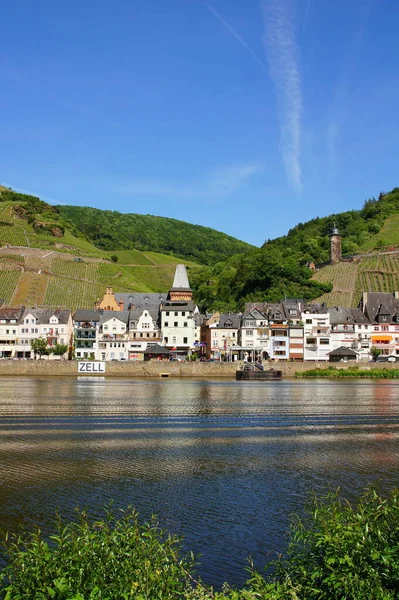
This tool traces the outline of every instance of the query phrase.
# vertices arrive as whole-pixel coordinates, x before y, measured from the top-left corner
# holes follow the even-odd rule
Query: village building
[[[205,321],[202,327],[202,335],[201,339],[206,345],[206,357],[210,359],[230,361],[238,359],[241,349],[238,344],[238,334],[241,322],[241,314],[235,313],[225,313],[221,314],[217,313],[217,318],[215,319],[214,315],[209,319]]]
[[[194,315],[199,313],[198,308],[192,300],[193,294],[189,284],[188,278],[185,265],[177,265],[174,278],[173,285],[169,292],[166,300],[161,307],[161,318],[162,344],[174,352],[175,357],[181,356],[182,357],[186,356],[194,346],[196,330]]]
[[[68,349],[72,343],[73,333],[73,326],[71,310],[67,309],[32,308],[24,310],[19,325],[19,343],[16,349],[18,353],[34,357],[31,348],[31,339],[42,338],[46,340],[49,350],[58,344],[67,345]],[[65,352],[64,358],[68,357],[68,352]],[[49,359],[54,357],[50,354]]]
[[[359,307],[368,318],[371,324],[371,346],[380,350],[382,356],[392,356],[399,357],[399,291],[392,292],[394,293],[370,292],[363,292],[359,305]]]
[[[98,328],[97,339],[96,359],[101,361],[116,360],[128,360],[128,333],[129,311],[104,311],[101,315]]]
[[[95,357],[97,348],[97,338],[100,320],[103,313],[103,310],[89,310],[79,309],[73,314],[74,334],[74,353],[75,357],[83,360],[92,359]]]
[[[19,330],[19,323],[24,309],[23,308],[0,308],[0,358],[15,358],[13,357],[23,358],[30,357],[31,352],[30,348],[26,351],[20,347]]]
[[[332,349],[330,331],[330,315],[325,304],[307,304],[302,313],[302,319],[304,330],[304,360],[323,361],[328,361],[328,354]]]
[[[368,361],[370,356],[371,340],[371,325],[368,318],[360,308],[345,308],[336,306],[328,309],[331,328],[330,332],[331,338],[331,345],[334,350],[340,347],[350,348],[358,353],[359,360],[363,360]]]
[[[101,301],[99,298],[95,304],[95,308],[98,310],[113,311],[124,311],[124,304],[122,300],[118,302],[112,289],[112,287],[107,287],[102,299]]]
[[[359,358],[357,352],[345,346],[342,346],[328,353],[328,358],[330,362],[342,362],[357,361]]]
[[[241,357],[253,361],[268,359],[270,355],[269,338],[269,331],[267,315],[259,308],[257,304],[249,303],[245,306],[245,311],[242,317],[241,327],[239,331],[239,343],[242,353]]]

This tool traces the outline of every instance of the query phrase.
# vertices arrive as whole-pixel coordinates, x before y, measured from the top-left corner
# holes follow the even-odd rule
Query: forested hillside
[[[283,298],[327,299],[326,295],[334,289],[327,271],[312,279],[313,273],[306,265],[310,262],[321,263],[329,261],[329,231],[335,224],[342,234],[343,254],[357,254],[366,250],[399,246],[399,187],[386,194],[381,193],[378,199],[373,198],[366,201],[362,209],[336,214],[323,218],[316,218],[306,223],[301,223],[289,231],[287,235],[267,242],[259,249],[253,249],[210,267],[195,270],[191,275],[191,280],[195,290],[197,300],[203,308],[219,310],[237,310],[242,308],[246,301],[266,300],[274,302]],[[345,304],[355,301],[356,294],[353,288],[345,299]],[[353,286],[362,284],[360,278],[357,285],[355,276]]]
[[[75,206],[56,206],[61,218],[70,223],[89,239],[99,248],[107,250],[121,250],[135,248],[141,250],[169,253],[205,264],[211,264],[247,250],[253,246],[210,228],[191,224],[186,222],[174,219],[149,215],[133,214],[125,214],[114,211]]]

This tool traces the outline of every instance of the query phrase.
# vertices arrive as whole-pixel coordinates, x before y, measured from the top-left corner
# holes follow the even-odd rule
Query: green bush
[[[298,520],[293,524],[291,541],[285,558],[277,562],[275,580],[278,584],[289,580],[296,591],[298,599],[314,600],[350,600],[392,600],[399,596],[399,490],[393,490],[387,498],[383,498],[373,489],[365,493],[358,503],[354,506],[341,498],[338,492],[319,499],[314,497],[308,509],[307,517],[304,521]]]
[[[3,571],[0,581],[0,598],[7,600],[33,599],[38,600],[65,600],[134,599],[182,598],[190,583],[189,573],[193,567],[193,556],[182,556],[178,538],[167,534],[159,528],[155,520],[143,525],[138,524],[137,512],[128,509],[119,520],[111,510],[102,520],[91,522],[85,512],[80,513],[77,521],[66,524],[57,518],[55,535],[51,536],[51,543],[45,541],[40,529],[31,534],[25,533],[8,537],[5,544],[10,563]]]
[[[285,555],[269,564],[273,571],[264,576],[250,565],[250,577],[244,589],[233,589],[226,584],[219,593],[193,578],[194,560],[192,555],[182,555],[180,538],[168,535],[158,527],[156,520],[140,526],[135,510],[128,510],[118,519],[110,510],[102,520],[91,522],[85,512],[80,513],[77,520],[66,525],[57,518],[56,533],[48,544],[39,530],[32,534],[6,536],[5,542],[8,564],[0,576],[0,599],[5,600],[124,600],[128,599],[145,600],[161,599],[172,600],[393,600],[399,597],[399,490],[395,489],[385,498],[372,488],[362,496],[356,505],[343,500],[338,492],[319,498],[314,496],[307,507],[304,519],[295,518],[290,533],[291,539]]]

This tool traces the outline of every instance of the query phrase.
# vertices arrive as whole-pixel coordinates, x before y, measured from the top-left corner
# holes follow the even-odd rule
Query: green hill
[[[198,263],[209,264],[226,259],[233,255],[244,252],[254,247],[246,243],[213,229],[170,218],[137,214],[124,214],[114,211],[75,206],[56,206],[61,218],[87,237],[96,247],[107,250],[122,250],[135,249],[173,254],[177,256],[187,258]]]
[[[283,298],[303,298],[307,300],[322,299],[333,305],[353,306],[357,304],[361,289],[382,290],[393,289],[399,269],[395,261],[391,261],[390,266],[382,268],[378,258],[373,262],[341,263],[334,267],[328,266],[314,274],[306,265],[313,261],[320,264],[329,262],[329,232],[335,224],[342,234],[343,255],[356,255],[366,251],[380,251],[399,247],[399,187],[386,194],[382,192],[378,199],[372,198],[365,202],[363,208],[314,219],[306,223],[301,223],[289,231],[287,235],[267,242],[259,249],[253,249],[210,267],[204,267],[195,271],[191,277],[198,301],[202,307],[218,310],[233,310],[242,309],[246,301],[277,301]]]
[[[115,291],[162,292],[168,290],[172,284],[176,264],[182,262],[180,257],[136,250],[107,252],[96,247],[77,230],[71,228],[60,216],[57,209],[37,198],[2,188],[0,192],[0,297],[9,305],[48,306],[92,308],[96,299],[102,295],[106,286],[112,286]],[[190,268],[197,264],[186,260],[185,264]]]

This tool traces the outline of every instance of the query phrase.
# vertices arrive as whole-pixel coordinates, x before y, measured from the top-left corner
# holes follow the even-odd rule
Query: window
[[[169,311],[166,311],[165,315],[166,313],[166,316],[168,316],[170,315]]]
[[[174,312],[174,316],[178,316],[178,312]]]
[[[312,319],[306,319],[305,323],[308,324],[312,324]]]
[[[189,326],[188,325],[187,321],[186,323],[185,321],[183,325],[185,326],[183,327],[185,327]]]
[[[168,337],[164,337],[164,340],[167,345],[168,343]]]
[[[327,338],[321,338],[320,341],[320,345],[328,345],[329,343],[329,339]]]
[[[103,328],[104,331],[107,331],[108,329],[108,325],[104,325]]]
[[[388,329],[389,329],[387,325],[385,325],[381,327],[381,330],[384,331],[388,331]]]
[[[183,343],[186,344],[188,343],[188,338],[186,337],[183,338]]]
[[[178,322],[174,322],[174,327],[178,327]]]
[[[176,344],[176,340],[177,340],[176,336],[173,336],[172,341],[173,344]]]
[[[7,329],[6,332],[6,334],[9,334],[9,329]]]
[[[170,326],[169,325],[167,321],[164,323],[165,328],[166,327]]]
[[[250,336],[253,336],[253,332],[254,334],[253,330],[246,330],[246,334]]]
[[[182,316],[186,316],[184,315],[186,314],[184,310],[182,313]]]
[[[374,326],[374,331],[379,331],[379,327],[378,326]]]

